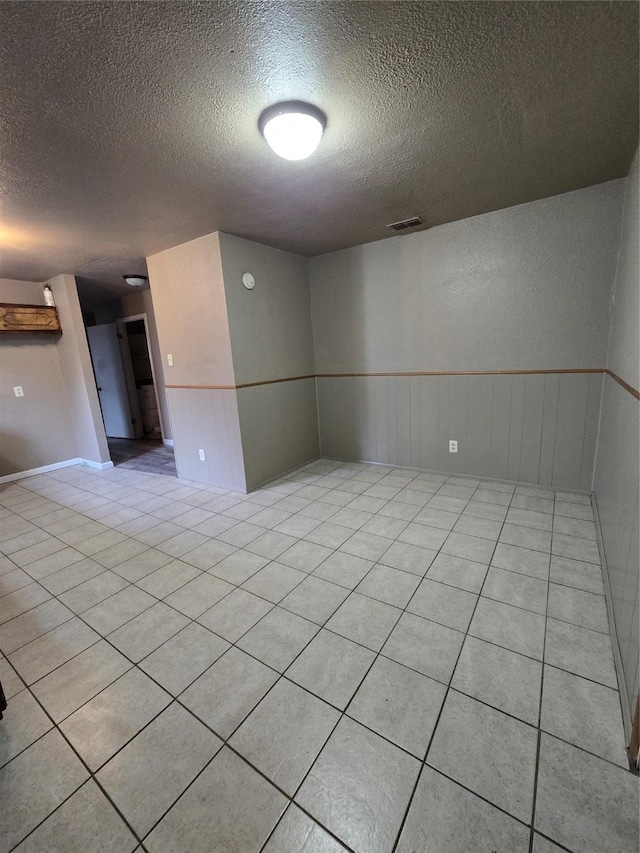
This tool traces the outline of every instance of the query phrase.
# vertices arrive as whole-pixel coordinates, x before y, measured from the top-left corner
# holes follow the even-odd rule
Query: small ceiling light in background
[[[133,287],[139,287],[147,283],[149,277],[142,275],[128,274],[123,276],[126,283]]]
[[[291,160],[302,160],[313,154],[319,144],[327,122],[326,115],[318,108],[308,103],[297,101],[291,101],[275,104],[265,109],[261,114],[258,122],[260,131],[273,151],[284,159]]]

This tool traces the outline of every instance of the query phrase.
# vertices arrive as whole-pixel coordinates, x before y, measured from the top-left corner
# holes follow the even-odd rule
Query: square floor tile
[[[604,586],[601,566],[593,564],[562,557],[551,556],[550,578],[551,582],[598,594],[604,595]]]
[[[0,836],[0,852],[7,853],[79,787],[90,775],[57,730],[52,730],[0,770],[0,825],[2,829]]]
[[[161,602],[153,606],[113,632],[108,636],[109,642],[117,648],[132,661],[137,662],[141,660],[188,624],[189,619]]]
[[[403,520],[409,522],[415,518],[420,511],[420,507],[414,505],[393,500],[390,500],[379,512],[380,515]]]
[[[135,583],[164,566],[172,562],[172,557],[156,549],[150,548],[140,554],[125,561],[117,565],[113,571],[120,576],[133,583]]]
[[[487,573],[487,565],[444,553],[439,553],[426,574],[429,579],[465,590],[472,593],[479,593]]]
[[[32,686],[33,692],[55,722],[59,722],[72,713],[131,668],[132,664],[122,655],[107,643],[103,639],[51,672]]]
[[[372,852],[391,851],[412,791],[420,766],[417,760],[345,716],[340,722],[314,764],[296,797],[302,807],[354,850]]]
[[[450,689],[427,758],[427,763],[510,814],[526,823],[530,823],[533,798],[537,743],[537,730],[503,713]]]
[[[326,630],[321,630],[285,673],[288,678],[340,709],[344,710],[375,657],[373,652],[345,638]]]
[[[362,532],[393,540],[397,538],[400,534],[407,526],[408,522],[401,519],[397,519],[378,514],[376,514],[361,527]],[[424,523],[428,524],[429,520],[425,520]],[[433,524],[430,526],[439,526]]]
[[[207,537],[202,534],[192,530],[185,530],[157,545],[157,549],[175,558],[179,558],[199,546],[209,541]]]
[[[446,511],[461,513],[464,509],[469,499],[436,494],[429,501],[427,505],[430,507]]]
[[[314,570],[313,575],[348,589],[354,589],[373,566],[372,562],[337,550]]]
[[[449,683],[464,637],[461,633],[426,619],[404,612],[382,650],[383,655],[420,672],[445,684]]]
[[[99,635],[78,619],[75,618],[66,622],[44,635],[23,646],[8,656],[12,664],[27,684],[31,684],[92,645],[100,639]]]
[[[225,558],[236,552],[236,547],[225,543],[215,539],[210,539],[182,556],[183,561],[201,570],[208,570]]]
[[[348,712],[350,716],[422,760],[424,756],[436,723],[446,692],[445,686],[393,661],[378,657],[349,705]]]
[[[639,836],[638,815],[638,778],[626,771],[548,735],[543,733],[541,737],[535,824],[538,830],[568,848],[586,853],[625,853],[637,849]]]
[[[560,516],[556,516],[554,519],[553,529],[554,533],[595,540],[597,539],[595,523],[592,519],[588,520],[576,519]]]
[[[146,839],[144,844],[151,853],[174,853],[178,850],[223,851],[227,853],[258,853],[287,806],[287,800],[278,790],[227,748],[223,748]]]
[[[592,563],[600,565],[600,555],[597,542],[592,540],[553,533],[552,553],[555,555]]]
[[[120,563],[133,557],[141,553],[147,549],[145,545],[136,539],[127,537],[121,538],[121,534],[117,534],[119,541],[107,548],[99,550],[98,552],[86,552],[87,556],[91,556],[94,560],[105,568],[113,568]],[[81,542],[75,547],[82,552],[84,543]],[[105,537],[107,534],[100,534]]]
[[[549,577],[550,556],[546,553],[499,542],[492,558],[491,565],[500,568],[546,581]]]
[[[104,567],[92,559],[87,558],[53,574],[41,579],[41,585],[54,595],[59,596],[63,593],[96,576],[104,572]]]
[[[549,589],[548,615],[554,618],[604,633],[609,633],[609,624],[607,610],[604,596],[578,589],[551,583]]]
[[[610,636],[550,618],[547,621],[547,628],[545,648],[545,662],[549,664],[616,689],[618,685],[613,660]]]
[[[363,525],[371,519],[373,514],[371,511],[364,511],[351,506],[340,509],[331,519],[331,523],[356,530],[360,529]],[[368,499],[364,497],[360,499],[365,501]]]
[[[278,679],[278,673],[254,658],[236,648],[230,648],[180,696],[180,701],[209,726],[222,738],[228,738]]]
[[[163,599],[202,573],[199,570],[179,559],[175,559],[138,581],[137,586],[159,599]]]
[[[353,529],[337,525],[330,522],[324,522],[306,535],[305,539],[310,542],[332,548],[338,548],[353,534]]]
[[[447,538],[442,548],[442,553],[487,565],[488,565],[496,546],[495,542],[482,538],[461,533],[451,532]]]
[[[89,780],[16,848],[16,853],[63,853],[85,853],[98,850],[102,853],[129,853],[138,848],[138,842],[131,832],[93,780]]]
[[[480,488],[477,489],[473,496],[473,501],[499,505],[507,507],[511,504],[512,499],[512,495],[508,493],[503,493],[487,487],[491,484],[483,483]]]
[[[549,666],[545,666],[541,719],[541,726],[545,731],[577,746],[581,746],[601,757],[627,768],[628,764],[618,691]]]
[[[467,630],[478,599],[477,595],[449,585],[430,580],[428,576],[420,582],[420,585],[407,606],[407,610],[411,613],[463,632]]]
[[[340,716],[338,711],[300,687],[282,678],[268,693],[231,738],[230,744],[253,765],[289,795],[294,793],[329,736]]]
[[[242,549],[237,551],[220,561],[211,568],[210,573],[230,583],[237,585],[242,584],[269,562],[267,558],[251,553]]]
[[[436,556],[437,552],[403,542],[395,541],[384,553],[379,560],[382,564],[418,575],[423,578]]]
[[[481,595],[514,606],[542,614],[546,614],[548,584],[544,581],[517,573],[500,569],[492,566],[489,570]]]
[[[421,547],[427,549],[437,551],[443,544],[449,534],[446,530],[412,522],[405,529],[398,537],[398,541]]]
[[[400,609],[353,592],[325,625],[328,629],[375,651],[380,650],[393,628],[402,612]]]
[[[107,570],[89,580],[84,582],[60,595],[60,601],[76,613],[82,613],[96,604],[129,586],[129,582],[111,571]]]
[[[283,672],[317,632],[318,626],[288,611],[275,607],[269,612],[237,642],[238,647],[251,654],[276,670]]]
[[[333,549],[307,541],[299,541],[279,556],[278,562],[306,573],[310,573],[316,568],[333,552]]]
[[[90,768],[95,771],[171,702],[171,697],[138,669],[133,668],[62,722],[59,727]],[[100,728],[96,731],[96,720],[100,720]]]
[[[504,522],[508,511],[506,507],[473,499],[470,500],[462,514],[463,517],[470,516],[476,516],[480,518],[485,518],[489,520]]]
[[[467,515],[463,514],[454,526],[453,531],[459,533],[486,539],[496,543],[502,527],[502,522],[496,521],[475,516]]]
[[[147,609],[157,603],[155,598],[134,586],[129,586],[82,613],[82,619],[103,636],[110,633]]]
[[[5,697],[8,700],[26,688],[19,676],[6,658],[0,657],[0,680]]]
[[[407,604],[420,582],[420,578],[413,574],[382,565],[376,565],[368,573],[357,587],[357,592],[403,609]]]
[[[144,837],[222,746],[222,741],[206,728],[185,709],[175,703],[165,710],[103,767],[97,775],[97,779],[140,837]]]
[[[392,544],[393,540],[387,537],[378,535],[361,530],[356,532],[340,547],[339,551],[367,560],[374,561],[378,560],[387,550]]]
[[[547,531],[505,523],[500,534],[500,542],[547,553],[551,552],[551,533]]]
[[[28,690],[22,690],[10,700],[10,709],[5,712],[0,731],[0,768],[7,763],[37,740],[53,727],[49,718]]]
[[[473,851],[504,851],[510,853],[529,853],[529,829],[520,823],[426,765],[421,775],[397,848],[397,853],[414,853],[431,850],[443,853],[466,853]]]
[[[56,599],[50,598],[45,602],[18,616],[0,625],[0,646],[6,655],[34,640],[65,622],[73,618],[73,613]]]
[[[535,726],[538,724],[542,676],[542,664],[535,660],[473,637],[469,635],[465,640],[454,674],[451,684],[455,689]]]
[[[545,633],[545,616],[486,598],[480,597],[469,630],[471,635],[527,656],[541,660],[543,653]]]
[[[245,590],[268,600],[275,604],[282,600],[292,590],[306,578],[305,573],[274,561],[260,570],[242,585]]]
[[[38,583],[33,583],[0,598],[0,624],[8,621],[36,607],[45,601],[51,598],[51,594]]]
[[[273,604],[240,589],[236,589],[212,607],[198,618],[198,622],[216,633],[230,642],[234,643],[272,609]]]
[[[276,558],[296,543],[296,538],[273,530],[270,530],[265,533],[245,546],[246,550],[272,560]]]
[[[280,606],[319,625],[323,625],[337,609],[349,594],[349,590],[314,576],[308,576],[280,602]]]
[[[553,526],[553,514],[512,507],[508,511],[505,521],[509,524],[520,526],[531,527],[538,530],[551,531]]]
[[[221,541],[237,547],[243,547],[264,533],[264,528],[260,527],[249,522],[241,522],[216,536]]]
[[[299,853],[304,850],[310,853],[344,853],[345,848],[294,804],[292,803],[287,810],[261,853]]]
[[[165,603],[192,619],[196,619],[234,590],[234,586],[224,581],[207,573],[204,573],[185,584],[165,598]]]
[[[229,643],[197,623],[191,623],[140,662],[140,668],[173,695],[177,695],[199,676],[229,648]]]

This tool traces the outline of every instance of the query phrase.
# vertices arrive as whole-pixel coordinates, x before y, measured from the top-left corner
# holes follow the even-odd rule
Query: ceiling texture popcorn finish
[[[638,7],[636,3],[240,2],[191,3],[67,2],[0,3],[0,179],[2,211],[0,277],[41,280],[61,271],[105,278],[136,268],[134,261],[217,229],[308,256],[384,238],[389,224],[419,214],[431,226],[625,176],[638,143]],[[260,135],[257,118],[267,105],[290,99],[310,101],[329,116],[321,147],[308,161],[287,162],[274,155]]]

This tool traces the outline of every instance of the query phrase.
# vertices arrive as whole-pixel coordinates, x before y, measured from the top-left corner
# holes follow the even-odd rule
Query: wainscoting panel
[[[237,402],[235,389],[167,388],[167,397],[170,410],[178,476],[238,491],[245,492],[245,481]],[[199,459],[199,449],[205,451],[205,462]]]
[[[317,378],[321,450],[323,455],[463,474],[521,481],[570,489],[591,490],[593,468],[603,377],[602,373],[563,373],[518,374],[346,376]],[[458,440],[458,454],[448,453],[448,439]]]

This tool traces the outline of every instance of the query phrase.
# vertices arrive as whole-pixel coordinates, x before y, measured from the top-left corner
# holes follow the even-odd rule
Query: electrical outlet
[[[449,452],[452,453],[457,453],[458,451],[458,441],[456,440],[449,440]]]
[[[173,366],[173,358],[172,354],[167,354],[167,360],[168,366]]]
[[[205,461],[205,454],[204,449],[199,449],[199,457],[201,461]]]
[[[13,389],[16,397],[22,397],[24,396],[24,392],[22,386],[14,386],[14,388]]]

